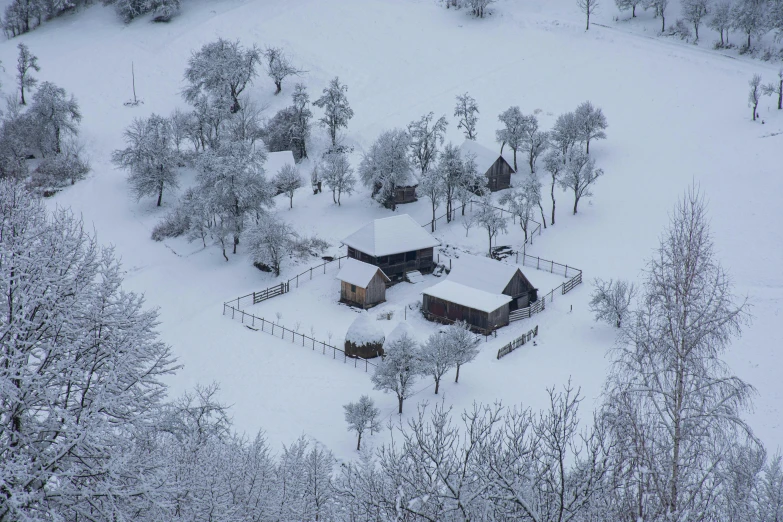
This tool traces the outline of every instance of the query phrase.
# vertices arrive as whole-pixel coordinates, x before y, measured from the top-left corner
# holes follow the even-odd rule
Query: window
[[[352,284],[351,285],[351,292],[356,292],[356,285]]]
[[[412,252],[407,252],[405,255],[405,260],[407,261],[411,261],[416,260],[416,256],[417,252],[415,251],[410,251]]]

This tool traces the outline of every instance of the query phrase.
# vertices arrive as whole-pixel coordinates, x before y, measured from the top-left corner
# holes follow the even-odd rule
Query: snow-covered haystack
[[[368,359],[383,355],[384,334],[382,330],[375,321],[370,318],[368,314],[361,314],[351,325],[346,333],[345,342],[345,352],[348,356]]]
[[[415,339],[415,335],[412,327],[408,323],[403,321],[398,324],[389,334],[384,343],[384,348],[388,347],[392,343],[406,335],[411,339]]]

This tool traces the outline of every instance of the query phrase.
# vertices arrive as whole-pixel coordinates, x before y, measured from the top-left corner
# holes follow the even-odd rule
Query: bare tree
[[[321,177],[328,188],[332,190],[334,203],[341,205],[341,194],[351,195],[353,193],[356,180],[350,163],[346,154],[337,151],[333,151],[325,156],[322,168]]]
[[[616,6],[617,4],[618,9],[622,11],[630,9],[632,10],[632,17],[636,17],[635,11],[636,7],[643,3],[643,0],[615,0]]]
[[[418,346],[407,323],[400,323],[386,339],[384,345],[384,354],[382,359],[377,365],[371,380],[376,390],[393,392],[397,396],[398,402],[398,413],[402,414],[404,400],[410,397],[413,392],[413,385],[420,372],[420,368],[417,355]]]
[[[586,146],[586,153],[589,154],[589,148],[591,140],[606,139],[606,133],[604,132],[608,126],[606,118],[600,108],[595,108],[590,101],[586,101],[578,106],[575,112],[575,123],[577,127],[579,138]]]
[[[303,180],[295,166],[286,163],[275,176],[272,181],[272,182],[279,191],[285,194],[289,197],[290,209],[292,208],[295,191],[303,186]]]
[[[590,22],[590,16],[598,9],[599,5],[599,0],[577,0],[577,5],[586,16],[586,30],[589,30]]]
[[[418,361],[420,370],[423,375],[433,376],[435,384],[434,394],[438,394],[440,382],[443,376],[452,368],[456,366],[451,348],[449,345],[448,340],[443,332],[437,332],[430,335],[426,342],[420,348],[418,354]]]
[[[445,185],[442,171],[437,168],[424,173],[417,188],[417,194],[425,196],[430,200],[432,212],[431,231],[434,232],[436,228],[436,211],[444,199],[445,191]]]
[[[497,209],[493,207],[491,199],[487,196],[484,196],[479,204],[479,209],[476,214],[476,222],[487,231],[489,242],[488,255],[491,256],[492,252],[492,240],[501,232],[507,232],[507,221]]]
[[[778,73],[778,79],[776,83],[770,83],[762,87],[763,93],[768,96],[777,95],[777,106],[778,110],[783,109],[783,68],[781,68]]]
[[[589,305],[590,311],[594,313],[596,321],[603,321],[620,329],[625,319],[629,314],[631,304],[636,295],[637,291],[634,284],[623,280],[613,280],[605,281],[597,277],[593,283],[594,287]]]
[[[343,406],[345,413],[345,419],[348,424],[348,430],[357,432],[357,451],[361,450],[361,440],[364,432],[368,432],[372,434],[380,431],[381,425],[378,419],[380,411],[374,404],[373,400],[366,395],[362,395],[357,403],[350,403]]]
[[[701,22],[708,13],[710,5],[710,0],[683,0],[682,5],[682,12],[684,19],[693,25],[695,33],[695,39],[694,43],[699,41],[699,29]]]
[[[756,122],[757,116],[757,109],[760,99],[762,90],[761,87],[761,75],[755,74],[749,82],[750,89],[748,95],[748,106],[752,108],[753,113],[752,116],[752,120]]]
[[[339,77],[336,77],[330,81],[329,86],[323,90],[322,96],[312,103],[313,105],[324,109],[324,115],[319,121],[321,125],[327,128],[332,142],[332,146],[336,146],[338,139],[338,132],[340,128],[347,127],[348,121],[353,117],[354,113],[349,104],[346,93],[348,89],[346,85],[340,84]]]
[[[475,140],[477,135],[476,130],[476,126],[478,118],[479,110],[475,99],[467,93],[457,96],[457,101],[454,112],[454,117],[458,118],[457,129],[464,129],[465,139]]]
[[[595,169],[595,161],[585,153],[579,150],[570,152],[562,174],[558,183],[565,190],[571,190],[574,195],[574,201],[573,214],[577,214],[578,203],[584,197],[588,197],[592,196],[591,187],[598,178],[603,175],[603,169]]]
[[[515,171],[518,171],[517,160],[517,151],[521,149],[527,138],[527,128],[530,123],[528,117],[524,116],[518,106],[512,106],[498,116],[499,121],[504,124],[503,128],[496,131],[496,141],[501,143],[501,155],[504,146],[507,145],[513,150],[513,166]]]
[[[732,24],[732,17],[731,0],[720,0],[711,7],[711,16],[707,22],[708,27],[720,33],[720,47],[723,47],[729,43],[729,34]],[[726,36],[724,41],[724,32]]]
[[[559,184],[560,176],[565,169],[565,164],[562,157],[558,151],[552,151],[544,158],[545,168],[551,175],[551,180],[550,193],[552,202],[551,225],[555,225],[555,211],[556,207],[555,192],[554,192],[556,184]]]
[[[422,174],[426,173],[435,162],[438,154],[437,147],[443,144],[447,123],[445,116],[442,116],[433,123],[434,113],[430,112],[419,119],[410,123],[407,128],[410,136],[410,145],[413,162],[420,170]]]
[[[455,383],[458,383],[461,366],[472,361],[477,357],[480,350],[480,338],[471,332],[467,323],[463,321],[458,321],[453,324],[448,326],[445,331],[445,340],[451,350],[456,370]]]
[[[37,79],[30,75],[30,69],[40,72],[40,67],[38,64],[38,58],[30,52],[29,48],[23,43],[18,43],[19,54],[17,64],[17,79],[21,97],[21,104],[26,106],[25,95],[25,89],[30,90],[37,84]]]
[[[263,55],[266,60],[267,75],[273,80],[276,89],[274,94],[276,95],[280,93],[282,89],[282,83],[284,79],[290,76],[297,76],[304,71],[295,68],[290,61],[281,48],[273,47],[268,47],[263,51]]]
[[[659,16],[661,17],[661,33],[665,33],[665,19],[666,9],[668,6],[669,0],[643,0],[643,7],[646,9],[652,8],[655,12],[656,17]]]

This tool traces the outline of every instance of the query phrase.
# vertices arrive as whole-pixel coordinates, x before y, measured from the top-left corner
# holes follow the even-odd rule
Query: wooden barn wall
[[[385,300],[385,293],[386,287],[384,277],[377,271],[376,273],[370,282],[366,290],[366,305],[372,305],[386,301]]]
[[[513,170],[509,164],[501,157],[498,157],[495,163],[487,170],[486,175],[488,179],[488,186],[492,192],[502,190],[510,187],[511,174]]]
[[[349,247],[347,256],[378,267],[391,279],[395,279],[405,274],[406,271],[418,270],[425,273],[431,272],[434,267],[434,251],[433,247],[428,248],[415,251],[400,253],[376,258]],[[411,253],[415,254],[414,259],[407,260],[408,255]]]
[[[473,326],[487,330],[506,325],[509,323],[509,308],[508,304],[504,305],[498,309],[491,313],[484,312],[467,307],[425,294],[423,295],[423,306],[426,311],[436,316],[445,317],[452,320],[462,320]]]
[[[356,291],[354,292],[351,291],[351,285],[346,282],[341,282],[341,299],[347,301],[363,305],[367,302],[365,300],[366,294],[365,289],[358,286],[356,286]]]

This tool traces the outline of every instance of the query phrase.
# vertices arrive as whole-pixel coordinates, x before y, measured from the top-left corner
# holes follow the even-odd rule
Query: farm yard
[[[725,270],[729,301],[748,304],[709,345],[732,373],[751,385],[736,394],[753,436],[725,447],[762,442],[770,458],[783,444],[783,396],[779,326],[783,305],[780,163],[783,115],[772,95],[781,65],[760,50],[709,49],[715,32],[704,27],[698,43],[659,30],[661,18],[639,8],[633,20],[617,14],[613,2],[603,2],[587,29],[575,0],[495,0],[482,18],[441,0],[192,0],[168,23],[152,23],[148,15],[125,24],[106,6],[84,6],[0,44],[0,85],[16,98],[18,41],[35,52],[41,71],[26,63],[64,104],[72,93],[80,105],[69,117],[79,125],[55,156],[20,159],[35,180],[53,158],[74,154],[89,164],[89,172],[42,193],[47,210],[68,209],[120,262],[121,289],[144,296],[144,307],[158,313],[147,324],[170,349],[177,367],[159,376],[167,388],[160,398],[190,414],[196,388],[215,386],[215,402],[227,409],[225,436],[242,446],[261,433],[275,458],[302,441],[334,455],[336,474],[358,463],[357,435],[346,406],[377,406],[377,429],[358,434],[363,449],[388,448],[395,428],[413,427],[423,409],[449,412],[458,425],[461,413],[479,405],[530,408],[532,419],[555,403],[550,390],[579,389],[578,429],[589,427],[611,391],[612,359],[628,347],[629,310],[643,317],[654,275],[660,288],[671,288],[654,260],[680,217],[676,205],[694,191],[704,197],[705,248]],[[390,386],[379,385],[378,368],[394,359],[349,357],[342,351],[369,330],[435,347],[458,319],[470,321],[479,354],[470,362],[450,365],[440,381],[430,373],[418,374],[404,403]],[[198,76],[207,57],[232,50],[258,55],[258,74],[216,96]],[[606,300],[627,301],[622,318],[595,312],[597,296]],[[40,98],[27,109],[12,101],[3,118],[42,114]],[[288,77],[274,78],[274,60],[290,60]],[[159,150],[137,138],[167,135]],[[757,37],[762,46],[778,45],[772,33]],[[685,16],[676,0],[666,18]],[[315,516],[296,514],[279,520],[309,520]],[[730,29],[732,41],[751,35]]]

